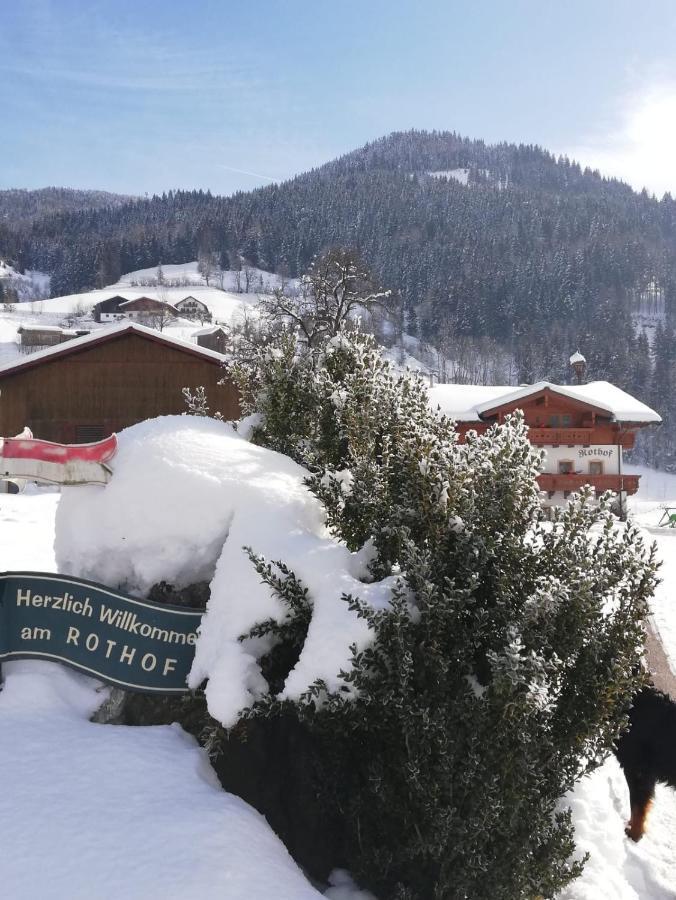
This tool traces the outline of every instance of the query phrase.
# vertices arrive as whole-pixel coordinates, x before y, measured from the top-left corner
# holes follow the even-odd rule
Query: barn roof
[[[207,327],[203,328],[192,333],[192,337],[196,337],[210,335],[214,334],[218,332],[225,334],[223,327],[219,325],[214,325]]]
[[[484,415],[502,407],[508,407],[545,390],[601,411],[614,421],[619,422],[648,424],[661,422],[661,417],[651,408],[607,381],[597,381],[582,385],[568,386],[541,381],[534,384],[519,387],[509,386],[487,386],[440,384],[430,389],[430,399],[432,404],[454,420],[462,422],[480,422]]]
[[[173,305],[165,301],[149,297],[143,296],[126,300],[119,304],[119,309],[131,307],[136,304],[150,304],[155,308],[162,307],[167,309],[176,311]]]
[[[44,349],[15,361],[0,366],[0,377],[34,367],[60,357],[78,353],[89,348],[115,339],[125,334],[134,334],[151,341],[174,347],[179,350],[218,365],[224,363],[225,357],[217,352],[157,331],[134,322],[125,321],[92,332],[84,336]]]
[[[96,303],[94,308],[99,310],[99,312],[106,313],[115,312],[122,303],[126,301],[126,298],[121,295],[114,295],[116,296],[109,297]]]

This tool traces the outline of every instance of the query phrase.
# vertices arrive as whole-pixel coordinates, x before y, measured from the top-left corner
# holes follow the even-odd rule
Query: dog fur
[[[619,738],[615,752],[626,777],[630,794],[631,817],[625,829],[627,836],[637,843],[645,832],[646,820],[654,795],[656,783],[660,781],[676,789],[676,703],[667,695],[649,685],[636,693],[629,715],[629,727]]]

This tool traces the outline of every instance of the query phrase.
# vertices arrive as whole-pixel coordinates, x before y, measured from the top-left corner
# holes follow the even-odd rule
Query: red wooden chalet
[[[430,389],[431,404],[453,419],[462,440],[470,428],[481,433],[494,424],[503,422],[506,416],[518,409],[523,411],[531,442],[546,451],[544,466],[539,483],[550,505],[561,503],[574,491],[589,483],[598,493],[611,489],[623,497],[637,493],[640,475],[625,473],[621,451],[633,448],[636,434],[641,427],[662,421],[657,413],[616,386],[603,381],[574,385],[558,385],[543,381],[526,387],[441,384]]]

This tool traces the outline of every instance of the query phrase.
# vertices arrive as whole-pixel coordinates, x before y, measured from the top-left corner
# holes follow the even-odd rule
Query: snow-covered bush
[[[334,533],[370,559],[371,576],[401,575],[389,608],[374,610],[356,593],[343,599],[370,626],[373,642],[355,650],[337,688],[320,679],[298,699],[278,699],[275,686],[284,683],[312,624],[312,596],[295,573],[254,558],[259,576],[287,607],[286,620],[262,623],[245,639],[275,636],[263,658],[263,670],[273,690],[243,713],[248,717],[294,714],[309,729],[316,757],[317,785],[329,812],[344,822],[343,864],[381,898],[505,898],[551,896],[576,874],[570,818],[556,811],[559,798],[604,757],[621,726],[630,697],[637,685],[646,601],[655,584],[655,561],[635,529],[618,527],[604,499],[598,506],[584,493],[550,524],[544,520],[535,476],[541,463],[519,416],[459,445],[450,423],[430,411],[422,381],[394,373],[367,339],[332,340],[318,364],[296,355],[290,342],[267,355],[249,375],[249,409],[262,415],[255,439],[288,453],[311,468],[310,488],[325,502]]]

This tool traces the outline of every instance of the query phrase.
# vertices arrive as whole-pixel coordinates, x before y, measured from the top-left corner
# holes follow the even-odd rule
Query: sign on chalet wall
[[[132,598],[98,584],[70,577],[37,572],[9,572],[0,575],[0,660],[35,658],[59,662],[110,684],[127,690],[173,694],[187,691],[186,679],[193,661],[197,629],[204,611],[160,604]]]

